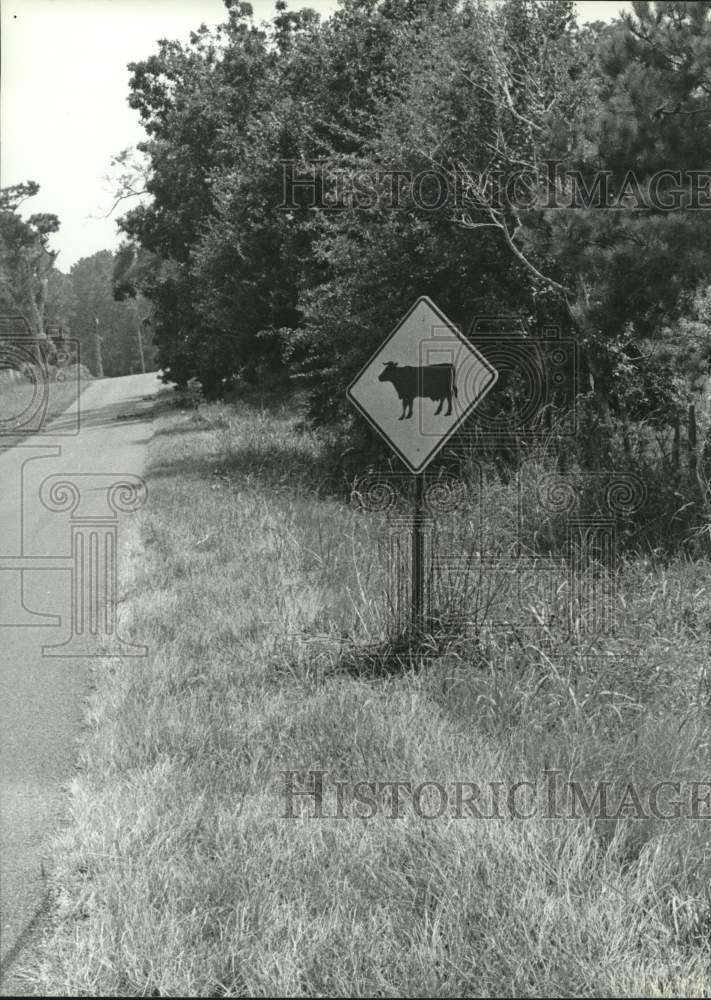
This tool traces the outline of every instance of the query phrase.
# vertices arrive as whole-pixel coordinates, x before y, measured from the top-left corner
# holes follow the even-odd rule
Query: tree
[[[212,34],[205,26],[194,32],[187,47],[167,41],[160,43],[158,54],[133,65],[130,102],[138,110],[149,137],[140,147],[150,162],[145,186],[153,201],[129,211],[120,223],[133,244],[159,256],[162,264],[142,285],[154,304],[156,345],[166,377],[180,382],[196,374],[212,394],[220,393],[224,378],[239,366],[232,343],[235,312],[244,324],[244,300],[227,309],[213,301],[203,288],[205,270],[217,272],[222,280],[235,254],[195,254],[215,217],[215,179],[220,172],[228,171],[233,160],[230,143],[248,141],[254,107],[268,108],[264,84],[272,59],[267,50],[265,34],[253,25],[249,4],[229,4],[227,21]],[[226,282],[219,280],[217,287],[222,292]]]
[[[625,194],[653,180],[659,170],[706,169],[709,151],[710,3],[635,3],[633,14],[612,24],[578,27],[571,0],[506,0],[495,7],[472,0],[347,0],[324,22],[312,11],[291,12],[280,2],[270,24],[254,26],[249,5],[229,1],[225,25],[195,32],[187,46],[162,41],[157,54],[132,66],[131,101],[140,113],[149,138],[140,146],[148,162],[144,186],[153,200],[130,211],[122,222],[133,260],[150,253],[150,267],[135,270],[135,286],[152,301],[160,360],[168,378],[181,382],[197,376],[209,395],[218,396],[236,375],[258,378],[288,372],[312,378],[311,413],[322,421],[349,421],[343,389],[382,336],[418,294],[429,294],[463,327],[475,313],[508,312],[527,319],[535,329],[553,320],[575,337],[595,388],[588,401],[602,423],[631,412],[623,395],[635,380],[655,388],[655,411],[667,370],[643,344],[661,344],[682,318],[709,269],[711,234],[702,212],[652,205],[643,212],[628,209]],[[310,190],[285,201],[284,169],[307,175],[318,161],[325,167]],[[603,179],[619,202],[615,212],[597,208],[584,196]],[[581,389],[571,381],[568,397]]]
[[[65,336],[69,336],[71,328],[71,318],[76,306],[71,277],[55,268],[48,273],[47,290],[47,296],[45,308],[45,329],[61,330]]]
[[[571,5],[509,2],[493,12],[482,5],[424,2],[416,4],[383,4],[368,12],[359,4],[347,5],[347,38],[335,33],[333,61],[341,48],[359,52],[363,77],[376,85],[349,94],[349,108],[354,108],[349,150],[333,150],[330,163],[343,175],[345,189],[357,192],[359,176],[376,180],[374,195],[366,209],[359,198],[340,212],[317,215],[314,252],[323,267],[315,282],[303,286],[304,338],[313,345],[312,365],[320,368],[315,409],[328,419],[343,412],[345,385],[389,326],[419,294],[429,294],[464,328],[475,313],[507,312],[539,320],[544,290],[565,295],[560,263],[547,236],[543,208],[523,213],[510,198],[492,196],[492,178],[523,174],[524,185],[533,184],[535,195],[547,182],[546,161],[572,144],[593,98],[592,33],[575,30]],[[392,183],[400,175],[407,179],[394,205]],[[328,109],[336,132],[339,108]]]
[[[33,214],[25,221],[17,211],[25,200],[37,194],[40,187],[34,182],[28,182],[0,190],[0,305],[4,310],[20,313],[28,323],[35,338],[39,341],[45,340],[45,314],[49,280],[57,255],[49,246],[50,236],[59,230],[59,221],[56,215],[45,213]]]
[[[118,376],[144,370],[142,354],[149,350],[150,342],[144,343],[147,339],[146,325],[141,322],[147,317],[140,312],[140,306],[135,300],[116,301],[113,294],[114,256],[110,251],[104,250],[80,260],[73,265],[70,274],[74,300],[71,316],[71,331],[80,343],[82,361],[90,367],[94,374]]]

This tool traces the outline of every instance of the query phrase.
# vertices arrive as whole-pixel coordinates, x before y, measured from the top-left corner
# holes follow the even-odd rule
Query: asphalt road
[[[22,439],[0,454],[0,956],[6,985],[47,904],[45,873],[51,870],[53,860],[46,855],[48,838],[63,820],[66,800],[63,791],[71,777],[91,667],[99,670],[101,661],[87,655],[95,645],[117,634],[108,599],[102,608],[99,596],[92,602],[91,593],[110,594],[110,565],[117,538],[119,559],[122,527],[133,513],[116,512],[107,502],[107,489],[115,479],[141,475],[151,434],[152,397],[162,388],[155,373],[98,381],[89,385],[80,396],[79,433],[71,410],[48,425],[44,433]],[[57,482],[55,476],[75,484],[79,501]],[[86,570],[83,584],[77,583],[79,563]]]

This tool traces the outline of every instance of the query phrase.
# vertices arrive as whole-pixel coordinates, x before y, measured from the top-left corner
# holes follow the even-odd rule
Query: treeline
[[[153,370],[154,364],[150,303],[142,296],[117,300],[113,282],[117,255],[106,249],[75,262],[68,275],[56,272],[52,280],[49,320],[70,331],[72,337],[79,341],[82,361],[95,375],[102,374],[111,377]]]
[[[30,182],[0,190],[0,315],[21,318],[38,343],[45,358],[52,361],[59,342],[78,341],[78,360],[95,375],[118,376],[151,369],[153,365],[150,303],[139,295],[119,302],[113,286],[116,255],[106,249],[76,262],[67,275],[56,267],[57,252],[50,247],[51,236],[59,230],[60,224],[56,215],[44,213],[31,215],[26,219],[20,214],[20,206],[39,191],[37,183]]]
[[[153,304],[159,361],[167,377],[180,384],[197,377],[208,397],[219,397],[237,380],[303,379],[310,387],[310,414],[328,424],[351,420],[343,393],[350,379],[415,298],[426,293],[463,329],[477,316],[506,315],[522,319],[530,335],[555,326],[578,345],[584,379],[566,386],[567,395],[585,393],[598,425],[641,418],[670,427],[706,383],[711,355],[711,185],[711,2],[634,2],[632,13],[611,24],[579,25],[571,0],[506,0],[493,6],[474,0],[343,0],[337,12],[323,20],[312,10],[290,12],[280,0],[270,24],[255,24],[249,4],[226,0],[226,22],[213,30],[201,26],[186,45],[164,40],[155,55],[131,65],[130,104],[138,110],[148,137],[139,148],[146,157],[145,186],[152,200],[128,212],[121,222],[128,239],[119,256],[118,281],[128,295],[141,290]]]

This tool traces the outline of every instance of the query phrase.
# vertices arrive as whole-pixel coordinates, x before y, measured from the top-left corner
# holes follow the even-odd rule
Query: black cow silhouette
[[[403,406],[402,413],[398,420],[413,417],[413,402],[416,397],[429,398],[439,403],[434,415],[440,415],[445,399],[448,406],[446,416],[452,415],[452,396],[458,396],[455,380],[455,368],[453,364],[446,363],[424,366],[401,366],[396,362],[386,362],[383,372],[379,375],[379,381],[392,383]]]

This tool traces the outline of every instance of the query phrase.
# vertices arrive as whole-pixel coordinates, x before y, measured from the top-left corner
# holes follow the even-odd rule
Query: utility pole
[[[133,303],[133,310],[135,321],[141,371],[144,375],[146,371],[142,331],[143,327],[143,322],[140,318],[138,304],[134,298]]]
[[[95,327],[94,340],[95,352],[96,376],[100,378],[104,377],[101,347],[101,338],[99,332],[99,318],[95,316]]]

